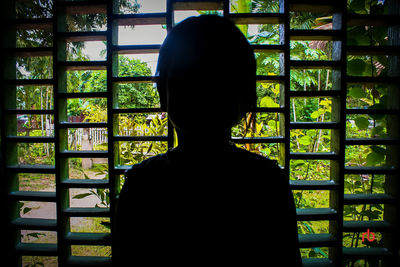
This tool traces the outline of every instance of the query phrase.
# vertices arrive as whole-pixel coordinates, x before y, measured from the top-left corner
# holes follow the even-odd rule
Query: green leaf
[[[381,120],[385,118],[385,115],[383,114],[369,114],[370,117],[375,120]],[[378,103],[379,104],[375,104],[368,107],[368,109],[385,109],[385,105]]]
[[[278,104],[274,102],[272,98],[268,96],[266,96],[262,98],[260,103],[260,107],[279,107],[279,105]]]
[[[36,233],[28,233],[27,236],[30,236],[38,239],[40,235],[41,236],[45,236],[47,235],[42,233],[38,233],[34,232]]]
[[[92,195],[92,193],[82,193],[84,194],[79,194],[74,196],[73,199],[81,199],[86,197]]]
[[[364,89],[360,87],[354,87],[350,89],[348,93],[348,96],[355,98],[363,98],[367,97],[367,95]]]
[[[386,107],[384,104],[380,103],[376,104],[375,104],[368,107],[370,109],[385,109]]]
[[[300,138],[298,140],[301,145],[306,145],[304,146],[310,145],[312,141],[310,137],[311,136],[306,136],[308,135],[304,136],[303,136]]]
[[[370,45],[370,36],[368,32],[365,28],[366,27],[359,26],[355,26],[353,27],[349,27],[348,30],[347,34],[348,38],[348,45]]]
[[[372,136],[381,135],[382,132],[383,134],[384,127],[382,126],[375,126],[372,130],[371,136],[372,134]]]
[[[358,45],[358,42],[356,38],[351,38],[349,35],[347,39],[347,43],[348,45],[352,45],[354,46]]]
[[[371,29],[372,31],[372,36],[375,41],[381,44],[385,42],[385,39],[388,35],[387,31],[384,30],[383,31],[381,27],[375,27]]]
[[[351,9],[353,11],[359,11],[365,9],[365,7],[366,1],[364,0],[353,0],[350,2],[349,9]]]
[[[355,123],[356,125],[360,130],[367,129],[369,125],[369,122],[367,118],[359,116],[355,119]]]
[[[296,192],[298,193],[294,193],[294,196],[297,198],[301,198],[302,197],[302,193],[300,192]]]
[[[371,149],[372,151],[378,154],[380,154],[385,155],[386,153],[386,149],[382,147],[376,146],[372,146]]]
[[[17,205],[18,209],[21,210],[24,205],[24,203],[22,202],[18,202]]]
[[[347,62],[347,67],[349,76],[350,75],[359,76],[363,74],[365,72],[367,65],[364,60],[360,59],[352,59]]]
[[[357,180],[358,181],[355,181],[354,185],[357,187],[363,186],[362,185],[361,181]]]
[[[310,117],[313,119],[317,119],[320,115],[319,111],[317,111],[319,110],[315,111],[312,113],[311,113]]]
[[[309,129],[311,130],[307,130],[306,135],[312,137],[314,137],[316,134],[317,133],[315,129]]]
[[[315,250],[311,250],[308,255],[309,258],[313,258],[317,257],[317,254],[313,251]]]
[[[305,161],[303,160],[294,160],[291,164],[291,165],[293,168],[297,168],[301,166],[305,165]]]
[[[106,193],[106,203],[108,207],[110,203],[110,195]]]
[[[152,142],[147,150],[146,154],[148,154],[151,150],[153,146],[153,144]]]
[[[281,85],[277,84],[276,85],[271,87],[272,92],[276,95],[278,95],[279,94],[280,86]]]
[[[331,100],[321,100],[319,104],[323,106],[327,106],[331,105],[332,101],[331,103]]]
[[[271,154],[271,149],[267,147],[267,148],[259,150],[262,152],[262,153],[268,156]]]
[[[383,161],[384,161],[385,155],[380,153],[377,153],[373,151],[367,155],[366,162],[368,166],[375,166]]]
[[[98,189],[98,195],[99,195],[102,202],[104,202],[105,198],[104,189]]]
[[[109,229],[111,228],[111,223],[106,221],[102,221],[100,224]]]
[[[268,126],[272,129],[274,130],[275,128],[276,130],[277,122],[274,120],[269,120],[268,122]]]
[[[23,214],[25,214],[31,211],[32,209],[33,208],[25,207],[23,210]]]

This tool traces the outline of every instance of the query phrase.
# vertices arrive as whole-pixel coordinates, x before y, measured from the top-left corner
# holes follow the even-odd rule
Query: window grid
[[[311,160],[328,160],[330,164],[330,181],[290,181],[292,190],[320,190],[329,192],[329,208],[296,209],[298,221],[329,221],[329,233],[299,235],[300,248],[329,247],[329,258],[304,258],[304,265],[313,264],[320,266],[340,266],[345,259],[385,259],[387,266],[394,266],[399,249],[398,230],[395,226],[398,221],[398,155],[398,91],[399,71],[395,64],[398,59],[399,37],[394,37],[390,42],[391,47],[347,46],[347,27],[354,25],[387,24],[391,33],[398,35],[399,14],[394,7],[389,15],[363,15],[347,13],[347,1],[280,1],[280,13],[252,14],[229,13],[229,1],[167,1],[166,13],[128,14],[118,14],[118,2],[110,0],[92,1],[54,1],[53,6],[53,17],[41,19],[15,19],[15,9],[12,3],[5,10],[10,11],[5,15],[14,22],[7,33],[9,37],[5,47],[12,51],[5,59],[1,130],[2,136],[3,171],[7,182],[8,220],[14,230],[9,231],[11,254],[16,265],[21,265],[21,256],[57,256],[58,266],[83,264],[90,265],[111,265],[111,257],[85,256],[71,256],[71,245],[92,245],[111,246],[112,235],[108,233],[79,233],[70,231],[70,217],[109,217],[113,226],[113,214],[120,184],[120,175],[130,166],[119,166],[118,141],[165,141],[170,148],[174,146],[172,125],[168,124],[168,136],[121,136],[118,127],[118,114],[159,112],[159,108],[140,108],[118,109],[118,83],[151,83],[154,77],[118,77],[118,55],[126,53],[157,53],[160,45],[118,45],[118,25],[166,24],[169,31],[174,23],[174,10],[187,9],[222,10],[224,15],[238,24],[279,24],[280,43],[275,45],[253,45],[255,52],[280,53],[280,75],[258,75],[258,82],[272,82],[280,84],[280,107],[259,107],[257,113],[280,113],[280,137],[257,137],[233,138],[234,142],[240,144],[263,143],[275,143],[279,145],[282,155],[280,163],[286,173],[290,176],[290,161],[298,159]],[[350,83],[389,83],[393,102],[389,109],[374,110],[357,108],[350,109],[346,107],[347,88]],[[390,115],[389,139],[346,138],[347,115],[372,113]],[[296,98],[332,97],[332,122],[290,122],[291,101]],[[347,75],[347,55],[393,54],[392,72],[389,77],[363,77]],[[393,147],[387,160],[391,167],[358,167],[346,166],[345,155],[347,146],[359,145],[389,145]],[[107,98],[107,122],[68,122],[67,107],[68,98]],[[311,153],[293,152],[290,147],[290,132],[297,129],[327,129],[331,131],[331,152],[315,152]],[[107,70],[107,92],[71,93],[67,91],[66,70]],[[290,73],[296,69],[330,69],[332,73],[332,91],[290,91]],[[107,151],[68,151],[68,128],[106,128],[108,133]],[[16,99],[16,86],[39,85],[53,87],[54,110],[17,110]],[[109,181],[84,180],[80,181],[69,179],[68,164],[69,158],[108,158]],[[332,61],[291,60],[290,40],[333,40]],[[107,41],[107,57],[105,61],[67,61],[66,40],[96,40]],[[15,57],[52,56],[53,77],[46,79],[33,79],[21,80],[16,78]],[[54,115],[54,136],[42,137],[27,137],[17,136],[16,114]],[[110,208],[70,208],[69,188],[108,188],[110,192]],[[47,143],[55,145],[55,165],[18,165],[17,146],[26,143]],[[290,11],[307,12],[316,10],[332,13],[333,30],[291,30]],[[344,194],[345,175],[363,175],[386,175],[385,194]],[[72,14],[99,14],[106,14],[108,30],[93,32],[67,32],[66,16]],[[15,31],[22,28],[29,29],[53,29],[53,47],[25,48],[16,48]],[[344,205],[385,204],[385,221],[347,221],[343,219]],[[18,173],[55,174],[56,192],[40,192],[20,191],[18,184]],[[364,232],[368,229],[384,233],[383,237],[385,248],[347,248],[343,246],[343,233]],[[17,206],[18,201],[56,202],[57,219],[33,219],[21,218]],[[21,243],[19,230],[44,230],[57,232],[57,244]]]

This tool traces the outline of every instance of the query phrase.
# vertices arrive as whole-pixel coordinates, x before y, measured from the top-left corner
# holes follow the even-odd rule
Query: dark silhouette
[[[209,15],[188,18],[174,27],[168,35],[161,48],[159,57],[157,86],[161,102],[161,109],[168,112],[169,119],[176,129],[178,137],[178,147],[134,166],[126,174],[126,181],[121,192],[117,211],[116,242],[113,251],[114,261],[119,266],[155,266],[170,263],[174,266],[230,266],[302,266],[298,245],[294,202],[287,178],[275,162],[263,157],[238,148],[230,142],[230,129],[247,112],[253,110],[256,104],[256,64],[253,50],[244,36],[235,25],[225,18]]]

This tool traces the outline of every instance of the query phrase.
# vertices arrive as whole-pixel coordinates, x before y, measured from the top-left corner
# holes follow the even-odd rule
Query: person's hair
[[[203,82],[207,83],[210,97],[220,97],[221,105],[231,109],[235,116],[239,118],[256,107],[256,62],[253,50],[246,38],[238,28],[229,19],[214,15],[202,15],[197,17],[191,17],[179,23],[170,31],[162,45],[160,50],[156,74],[157,89],[160,97],[161,110],[168,111],[167,97],[176,97],[167,90],[172,81],[185,82],[189,91],[191,86]]]

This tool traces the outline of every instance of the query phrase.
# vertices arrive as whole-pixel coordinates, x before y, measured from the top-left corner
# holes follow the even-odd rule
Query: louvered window
[[[296,203],[300,245],[304,266],[397,266],[399,259],[398,167],[400,47],[400,3],[395,0],[277,1],[260,0],[204,1],[167,0],[163,1],[93,0],[71,1],[15,0],[2,2],[4,61],[2,65],[1,126],[2,178],[5,208],[2,217],[10,266],[67,266],[71,265],[100,266],[111,265],[112,255],[113,211],[124,179],[123,174],[130,166],[174,146],[173,128],[159,108],[159,100],[153,79],[159,48],[168,31],[178,22],[188,16],[209,13],[228,17],[238,25],[253,46],[257,60],[257,110],[232,129],[232,141],[241,147],[277,160],[289,177]],[[202,130],[207,131],[207,125],[202,125]]]

